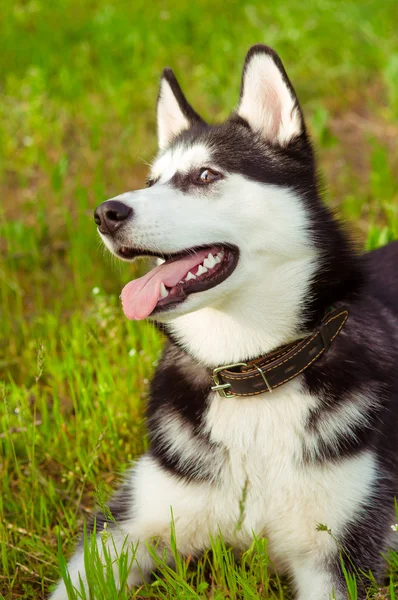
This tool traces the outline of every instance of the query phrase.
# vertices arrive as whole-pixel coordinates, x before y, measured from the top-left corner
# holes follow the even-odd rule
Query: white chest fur
[[[315,461],[308,451],[327,438],[329,443],[342,429],[349,433],[349,425],[357,413],[347,407],[325,419],[320,432],[314,433],[306,428],[309,412],[318,402],[317,398],[303,392],[300,380],[296,379],[270,394],[248,399],[224,399],[214,393],[209,399],[203,425],[207,437],[201,436],[178,412],[165,408],[155,433],[156,442],[168,458],[172,457],[182,469],[194,465],[196,476],[192,479],[177,476],[162,467],[151,453],[142,457],[130,474],[134,495],[131,518],[123,524],[123,530],[135,540],[159,539],[166,547],[170,541],[170,522],[172,509],[178,548],[183,555],[199,554],[210,547],[210,539],[221,531],[225,542],[235,548],[244,550],[250,547],[254,535],[267,537],[270,562],[279,572],[292,572],[299,591],[299,600],[319,600],[329,598],[332,584],[325,566],[331,559],[338,560],[338,550],[334,537],[316,529],[319,523],[326,525],[337,537],[371,498],[373,484],[377,476],[376,456],[367,452],[337,461]]]
[[[303,461],[303,448],[313,448],[319,441],[305,428],[309,410],[317,404],[317,399],[301,391],[300,380],[296,381],[262,397],[243,399],[227,399],[215,394],[211,399],[206,417],[206,428],[212,441],[226,447],[228,456],[223,466],[219,488],[224,537],[231,543],[247,546],[253,533],[268,537],[271,560],[281,567],[307,553],[316,551],[324,555],[332,549],[333,539],[325,533],[317,531],[318,522],[327,525],[335,535],[339,534],[347,523],[354,518],[362,503],[367,501],[376,472],[374,456],[369,453],[332,463],[313,463]],[[328,436],[333,435],[332,421]]]

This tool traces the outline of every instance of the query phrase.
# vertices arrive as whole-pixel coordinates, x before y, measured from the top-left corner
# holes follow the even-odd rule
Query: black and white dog
[[[165,69],[161,81],[157,112],[160,151],[152,166],[147,189],[125,193],[97,207],[95,218],[102,239],[111,252],[125,260],[146,255],[162,259],[147,275],[127,284],[122,293],[123,310],[129,319],[151,318],[170,338],[152,383],[147,419],[152,446],[130,471],[110,507],[114,518],[107,525],[110,555],[117,556],[126,539],[138,550],[127,583],[137,585],[154,568],[147,542],[157,540],[159,552],[169,548],[172,507],[178,550],[184,555],[200,555],[220,530],[227,545],[246,550],[255,535],[267,537],[270,559],[278,571],[291,574],[298,600],[344,599],[347,593],[340,563],[341,547],[357,569],[383,577],[385,566],[381,553],[398,546],[398,535],[390,526],[396,522],[394,499],[398,491],[398,243],[359,257],[326,207],[321,203],[313,152],[297,97],[276,52],[259,44],[250,49],[244,64],[239,106],[223,125],[209,126],[187,102],[171,70]],[[86,580],[83,550],[79,549],[68,564],[72,582],[78,589]],[[64,600],[68,595],[62,581],[51,598]],[[107,517],[97,515],[97,533]],[[319,532],[319,523],[326,525],[333,534]]]

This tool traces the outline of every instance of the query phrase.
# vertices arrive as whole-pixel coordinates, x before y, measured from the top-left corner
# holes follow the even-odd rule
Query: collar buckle
[[[237,367],[248,367],[247,363],[240,362],[238,363],[230,364],[217,367],[213,369],[212,378],[215,385],[211,387],[211,391],[217,391],[221,397],[228,398],[234,398],[236,394],[230,394],[226,391],[231,387],[231,383],[227,383],[223,384],[220,379],[219,374],[221,371]]]

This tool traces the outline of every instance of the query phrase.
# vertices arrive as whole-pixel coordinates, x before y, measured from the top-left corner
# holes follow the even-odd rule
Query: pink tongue
[[[159,300],[160,294],[160,286],[162,281],[166,287],[170,288],[178,284],[186,275],[191,269],[203,262],[210,250],[206,249],[178,260],[160,265],[141,278],[129,282],[123,289],[121,295],[122,305],[125,316],[132,320],[138,320],[146,318],[151,314]]]

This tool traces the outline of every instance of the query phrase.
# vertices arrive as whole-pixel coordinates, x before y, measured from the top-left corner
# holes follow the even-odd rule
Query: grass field
[[[84,522],[97,503],[103,504],[126,465],[146,448],[144,409],[148,380],[163,343],[149,325],[130,323],[122,315],[118,298],[122,285],[131,277],[132,267],[113,262],[100,246],[91,210],[106,198],[143,185],[147,165],[156,150],[154,111],[159,73],[166,64],[172,66],[197,110],[212,122],[224,118],[236,104],[241,65],[248,46],[264,41],[279,51],[301,99],[318,151],[320,166],[327,186],[326,201],[350,222],[360,244],[370,249],[398,237],[398,121],[398,48],[396,0],[307,0],[286,0],[280,3],[208,0],[163,2],[88,0],[59,0],[56,4],[39,0],[2,0],[0,8],[1,51],[0,56],[0,399],[0,597],[10,599],[43,599],[59,575],[58,544],[67,557]],[[161,565],[155,582],[131,593],[136,598],[290,599],[289,586],[267,576],[267,543],[260,539],[243,558],[234,561],[231,551],[215,540],[213,552],[193,566],[179,559],[175,572]],[[390,556],[391,586],[377,593],[373,584],[368,598],[398,598],[398,556]],[[93,584],[100,598],[128,598],[127,593],[112,591],[112,581],[103,581],[92,556]]]

